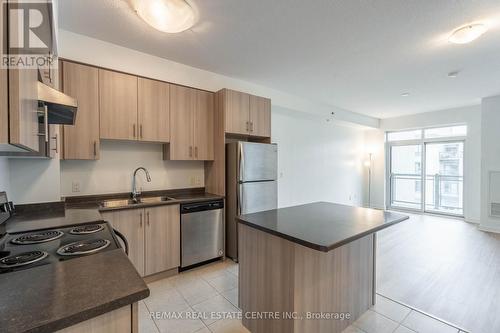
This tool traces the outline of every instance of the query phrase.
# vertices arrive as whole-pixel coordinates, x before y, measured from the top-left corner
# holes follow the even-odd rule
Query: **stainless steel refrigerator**
[[[238,226],[235,219],[237,215],[252,213],[277,208],[277,145],[246,142],[241,142],[226,143],[226,256],[236,260],[238,259]]]

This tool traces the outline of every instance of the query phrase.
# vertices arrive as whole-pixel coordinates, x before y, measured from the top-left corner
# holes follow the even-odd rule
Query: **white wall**
[[[491,231],[500,232],[500,218],[493,218],[489,216],[489,171],[500,171],[500,96],[482,99],[482,151],[481,174],[481,224],[480,228],[484,230]]]
[[[354,205],[361,205],[363,193],[363,177],[362,162],[364,138],[362,129],[341,125],[331,122],[326,122],[324,118],[273,106],[272,113],[272,141],[278,144],[279,193],[278,194],[279,206],[283,207],[317,201],[326,201]]]
[[[436,111],[401,117],[390,118],[381,120],[381,131],[387,131],[447,125],[458,124],[467,124],[468,128],[468,133],[465,145],[464,178],[464,214],[467,221],[475,223],[479,223],[481,215],[481,200],[479,194],[481,190],[481,105]],[[381,196],[385,194],[381,183],[377,181],[376,193],[374,193],[376,202],[384,202],[385,199]],[[384,138],[382,134],[377,140],[370,141],[370,144],[378,146],[379,148],[384,146]],[[377,164],[382,166],[385,162],[385,158],[377,159]],[[379,171],[383,168],[380,166]]]
[[[6,191],[9,195],[9,200],[10,198],[10,171],[7,158],[1,157],[0,158],[0,191]]]
[[[131,192],[132,174],[137,167],[142,166],[148,169],[152,179],[151,183],[146,182],[142,170],[137,177],[138,181],[137,185],[144,190],[154,190],[199,187],[204,187],[204,163],[197,161],[162,161],[162,144],[156,144],[125,142],[101,141],[101,158],[97,161],[61,161],[61,196],[67,196],[111,193],[122,192]],[[72,192],[73,182],[79,182],[80,192]]]

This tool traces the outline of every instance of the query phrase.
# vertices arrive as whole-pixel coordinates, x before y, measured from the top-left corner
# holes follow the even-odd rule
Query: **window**
[[[425,129],[424,132],[424,138],[430,139],[434,138],[453,137],[462,136],[466,136],[467,134],[467,126],[465,125],[461,125],[459,126],[451,126],[447,127],[433,128]]]
[[[388,132],[387,135],[387,140],[390,141],[414,140],[418,140],[422,138],[422,130],[411,130],[409,131]]]

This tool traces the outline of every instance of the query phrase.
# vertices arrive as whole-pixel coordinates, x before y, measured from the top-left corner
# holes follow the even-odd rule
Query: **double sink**
[[[114,208],[127,207],[142,204],[151,204],[171,201],[177,199],[171,197],[163,196],[158,196],[154,197],[142,197],[135,200],[131,199],[114,199],[102,201],[99,205],[103,208]]]

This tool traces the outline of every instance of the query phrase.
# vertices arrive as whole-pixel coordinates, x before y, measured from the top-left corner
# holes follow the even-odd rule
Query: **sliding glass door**
[[[425,186],[425,211],[432,212],[457,215],[463,215],[463,173],[464,141],[457,142],[434,142],[425,144],[425,169],[426,173]]]
[[[466,133],[466,126],[452,126],[450,127],[426,129],[387,133],[388,151],[388,204],[390,208],[411,210],[452,215],[463,216],[464,166],[464,141]]]

